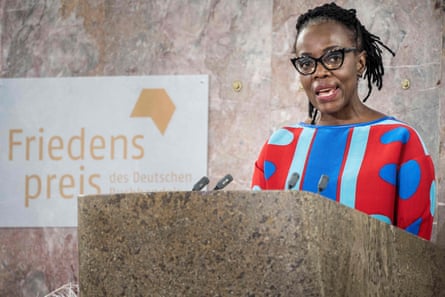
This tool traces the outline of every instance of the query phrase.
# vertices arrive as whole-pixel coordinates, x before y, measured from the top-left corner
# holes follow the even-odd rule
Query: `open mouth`
[[[315,93],[318,99],[321,100],[329,100],[333,99],[336,95],[338,90],[338,87],[328,87],[324,88],[318,88]]]

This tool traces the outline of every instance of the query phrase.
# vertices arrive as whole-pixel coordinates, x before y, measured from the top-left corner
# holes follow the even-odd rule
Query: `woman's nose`
[[[318,62],[315,69],[315,72],[312,74],[314,78],[322,78],[327,76],[331,73],[330,70],[326,69],[322,63]]]

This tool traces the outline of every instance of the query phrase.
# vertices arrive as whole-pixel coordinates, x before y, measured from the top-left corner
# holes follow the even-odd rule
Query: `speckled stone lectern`
[[[80,295],[84,297],[115,296],[320,296],[326,297],[393,296],[445,296],[445,252],[432,243],[416,237],[404,231],[376,220],[366,215],[314,194],[294,191],[214,191],[210,192],[171,192],[122,194],[78,197],[78,214]]]

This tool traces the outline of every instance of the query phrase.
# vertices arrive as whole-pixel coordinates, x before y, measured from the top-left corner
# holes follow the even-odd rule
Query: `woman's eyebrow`
[[[341,48],[343,47],[338,45],[334,45],[323,49],[323,54],[325,54],[325,53],[330,51],[334,49]],[[314,57],[310,54],[312,53],[307,52],[303,52],[302,54],[301,52],[299,56],[298,54],[298,57],[307,56]]]

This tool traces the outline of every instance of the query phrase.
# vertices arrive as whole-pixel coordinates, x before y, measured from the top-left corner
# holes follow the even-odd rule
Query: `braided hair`
[[[373,83],[380,90],[382,87],[384,71],[382,56],[382,47],[389,51],[395,57],[395,53],[381,41],[379,37],[370,33],[361,23],[357,18],[355,9],[345,9],[332,2],[309,10],[298,17],[296,26],[297,32],[297,37],[304,28],[312,22],[323,21],[335,21],[347,27],[354,35],[355,41],[359,50],[364,50],[367,55],[364,79],[367,79],[368,92],[362,102],[366,102],[371,93]],[[309,116],[312,120],[312,124],[314,124],[318,112],[313,105],[309,101]]]

